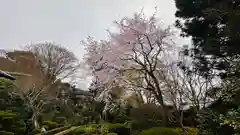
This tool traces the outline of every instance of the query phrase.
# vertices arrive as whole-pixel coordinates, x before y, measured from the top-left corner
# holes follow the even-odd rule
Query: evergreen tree
[[[240,40],[240,25],[239,27],[240,19],[240,0],[175,0],[177,9],[175,16],[179,18],[176,22],[176,26],[181,29],[182,33],[181,36],[192,37],[192,56],[195,60],[196,68],[203,73],[210,73],[214,70],[223,71],[228,71],[232,67],[232,63],[239,60],[240,48],[239,44]],[[239,75],[237,70],[233,75]],[[222,77],[226,77],[226,74],[222,74],[221,73]],[[183,23],[180,19],[184,19]]]

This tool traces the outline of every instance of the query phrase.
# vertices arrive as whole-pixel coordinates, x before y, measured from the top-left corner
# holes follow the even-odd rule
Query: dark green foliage
[[[215,112],[217,112],[221,114],[226,114],[227,111],[232,108],[237,108],[239,107],[231,102],[224,101],[221,99],[220,99],[214,102],[210,105],[209,104],[208,109],[210,109]]]
[[[109,133],[106,135],[117,135],[119,134],[113,133]]]
[[[31,134],[29,135],[34,134],[32,135],[39,134],[41,133],[41,129],[34,129],[29,131],[31,131]]]
[[[54,99],[48,104],[48,106],[47,104],[43,114],[43,120],[46,121],[48,120],[57,122],[58,124],[63,125],[69,124],[74,125],[80,125],[92,123],[98,123],[100,118],[101,111],[100,109],[104,107],[100,103],[96,102],[90,98],[82,97],[77,97],[73,98],[74,96],[71,89],[67,88],[69,89],[64,89],[67,96],[64,97],[65,101],[68,101],[64,103],[61,96],[58,100]]]
[[[76,129],[71,133],[68,135],[74,135],[83,134],[87,131],[85,131],[85,127],[80,127]]]
[[[130,111],[130,118],[131,128],[134,130],[141,130],[146,129],[157,126],[161,126],[162,124],[161,116],[161,112],[160,108],[156,105],[152,104],[144,104],[136,108],[132,108]]]
[[[117,133],[119,135],[130,135],[130,128],[127,128],[125,124],[107,124],[103,125],[103,126],[106,130],[108,133]]]
[[[140,135],[197,135],[197,129],[195,128],[185,128],[185,133],[181,130],[183,129],[178,128],[174,128],[158,127],[154,127],[143,131],[137,134]]]
[[[44,120],[43,125],[47,127],[48,130],[50,130],[54,129],[58,127],[58,124],[56,122],[50,121],[45,121]]]
[[[97,129],[93,127],[89,126],[90,127],[80,127],[75,130],[72,134],[73,135],[87,134],[91,134],[96,133]]]
[[[240,25],[239,27],[240,19],[240,1],[238,0],[175,0],[177,9],[175,15],[179,18],[184,20],[184,24],[177,20],[176,26],[182,30],[182,36],[191,36],[193,42],[192,55],[195,59],[195,63],[198,70],[204,74],[208,74],[212,69],[223,70],[228,71],[231,66],[231,62],[239,59],[240,49],[239,43],[240,41]]]
[[[59,125],[64,125],[65,123],[66,120],[67,122],[66,117],[54,117],[53,120]]]
[[[138,134],[139,135],[177,135],[179,134],[175,131],[173,130],[175,129],[168,128],[154,127],[155,128],[151,128],[143,131]]]
[[[208,90],[208,95],[218,100],[208,107],[212,110],[203,110],[204,112],[200,118],[199,129],[202,130],[201,134],[223,135],[227,134],[229,135],[234,134],[234,130],[232,124],[227,123],[230,121],[235,121],[235,125],[239,121],[237,117],[228,117],[229,110],[235,110],[239,103],[237,99],[239,99],[239,82],[240,72],[239,68],[240,54],[240,45],[239,47],[240,38],[240,0],[175,0],[177,9],[175,16],[185,21],[182,24],[179,19],[176,22],[176,26],[182,30],[182,36],[191,36],[193,43],[191,51],[184,51],[185,55],[189,55],[194,58],[195,70],[200,71],[200,73],[206,77],[206,75],[219,75],[223,81],[219,87]]]
[[[118,111],[114,114],[116,115],[113,115],[113,118],[111,123],[125,123],[126,121],[130,121],[131,119],[130,115],[129,117],[130,112],[130,108],[126,107],[119,107]]]
[[[91,135],[97,133],[99,128],[100,128],[100,125],[95,125],[89,124],[91,125],[87,125],[79,126],[75,128],[73,127],[68,129],[62,132],[65,132],[64,135],[83,135],[81,134],[86,135]]]
[[[62,127],[56,128],[46,132],[46,133],[43,134],[45,135],[53,135],[62,131],[66,130],[70,128],[70,126],[66,126]],[[35,134],[37,135],[41,135],[40,132],[39,134]]]
[[[17,114],[9,112],[2,112],[4,111],[0,112],[0,122],[1,126],[0,130],[3,130],[15,133],[17,135],[23,135],[25,131],[25,129],[26,127],[24,122]]]
[[[200,135],[206,135],[210,134],[215,135],[224,135],[229,134],[227,135],[232,135],[234,134],[234,130],[231,126],[227,124],[222,124],[225,122],[222,119],[222,115],[216,112],[214,112],[210,110],[206,110],[205,112],[201,113],[199,119],[199,123],[198,127],[200,131]]]
[[[5,131],[0,131],[0,135],[16,135],[14,133]]]
[[[25,122],[28,118],[27,110],[23,100],[21,100],[20,96],[16,94],[16,88],[14,84],[11,81],[3,79],[0,79],[0,87],[1,85],[0,94],[0,101],[1,99],[0,108],[0,122],[1,126],[0,130],[2,130],[15,133],[15,135],[27,135],[25,131],[28,129],[26,124]]]
[[[154,104],[143,104],[141,105],[137,108],[132,108],[130,111],[130,115],[132,119],[137,120],[161,120],[161,109],[159,108],[160,107]]]
[[[132,130],[141,130],[148,129],[152,127],[162,126],[162,122],[158,120],[132,120],[134,121],[129,121],[124,124],[130,125],[128,126],[131,127]]]

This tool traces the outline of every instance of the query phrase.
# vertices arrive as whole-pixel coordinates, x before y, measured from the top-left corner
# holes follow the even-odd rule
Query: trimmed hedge
[[[47,126],[47,129],[50,130],[54,129],[58,127],[58,124],[56,122],[50,121],[44,121],[43,124],[45,126]]]
[[[73,135],[73,131],[78,127],[72,127],[68,129],[60,132],[54,135]]]
[[[43,134],[46,135],[53,135],[62,131],[66,130],[70,128],[70,126],[64,126],[66,127],[61,127],[50,130]],[[35,135],[41,135],[41,133],[37,134]]]
[[[14,133],[5,131],[0,131],[0,135],[16,135]]]
[[[146,130],[144,130],[137,135],[178,135],[178,133],[172,129],[170,128],[164,128],[154,127]]]
[[[4,111],[0,111],[0,123],[1,127],[0,128],[1,132],[0,135],[4,134],[8,134],[13,133],[16,135],[23,135],[25,131],[26,126],[23,120],[20,119],[20,117],[17,113]]]
[[[153,120],[132,120],[134,121],[129,121],[125,122],[125,125],[129,125],[127,126],[129,127],[133,130],[143,130],[148,129],[152,127],[158,127],[162,126],[162,121],[158,120],[159,121]]]
[[[96,133],[97,129],[96,127],[88,126],[81,126],[79,127],[73,131],[71,135],[75,135],[86,134],[91,134]]]
[[[76,127],[72,127],[72,128],[66,130],[59,133],[57,134],[60,135],[79,135],[83,134],[83,135],[87,134],[88,135],[99,134],[101,131],[101,135],[107,135],[111,133],[112,134],[114,133],[118,135],[130,135],[130,128],[125,127],[125,125],[123,124],[105,124],[101,125],[95,124],[91,124],[89,125],[85,125]]]
[[[72,127],[68,129],[58,133],[57,135],[75,135],[88,134],[92,134],[90,135],[97,133],[98,128],[100,125],[95,124],[91,124],[89,125],[85,125],[76,127]]]
[[[197,135],[197,129],[195,128],[186,128],[186,135]],[[176,133],[177,131],[178,135],[184,135],[184,134],[180,128],[176,128],[175,131]]]
[[[105,134],[110,133],[117,133],[119,135],[130,135],[130,128],[128,128],[124,125],[126,124],[104,124],[106,125],[102,125],[101,132],[101,133],[105,135]]]
[[[168,128],[158,127],[154,127],[146,130],[144,130],[137,135],[184,135],[184,134],[180,128]],[[197,135],[197,130],[194,128],[187,128],[186,131],[186,135]]]
[[[109,133],[106,135],[119,135],[116,133]]]

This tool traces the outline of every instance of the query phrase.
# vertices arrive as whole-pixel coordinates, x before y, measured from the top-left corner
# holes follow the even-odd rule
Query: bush
[[[15,135],[24,135],[25,131],[26,128],[24,127],[15,127],[17,128],[13,128],[12,131],[13,133],[14,131]]]
[[[175,130],[171,128],[166,128],[154,127],[143,131],[138,134],[139,135],[178,135],[178,134]]]
[[[116,133],[109,133],[106,135],[119,135]]]
[[[24,134],[26,126],[25,124],[16,113],[4,111],[0,111],[0,123],[1,127],[0,130],[2,130],[6,132],[15,133],[16,135],[20,135]]]
[[[137,108],[132,108],[130,111],[130,117],[134,120],[160,120],[162,119],[161,110],[156,104],[142,104]]]
[[[83,134],[87,131],[85,131],[85,127],[79,127],[77,128],[69,134],[73,135],[77,135],[80,134],[78,135]]]
[[[62,127],[56,128],[46,132],[44,135],[53,135],[60,132],[65,130],[71,127],[69,126],[64,126],[66,127]],[[41,135],[41,133],[37,134],[35,135]]]
[[[106,124],[102,126],[102,130],[100,131],[104,134],[111,133],[117,133],[119,135],[130,135],[130,128],[125,127],[125,125],[123,124]]]
[[[148,129],[152,127],[157,127],[162,126],[162,122],[159,120],[160,121],[150,120],[132,120],[134,121],[129,121],[125,123],[129,127],[133,130],[141,130]]]
[[[32,134],[40,134],[41,133],[41,129],[37,128],[39,129],[35,129],[35,127],[32,131]]]
[[[14,135],[14,133],[5,131],[0,131],[0,135]]]
[[[87,134],[91,134],[95,133],[97,129],[93,127],[89,126],[82,126],[84,127],[80,127],[75,130],[73,135]]]
[[[186,128],[186,134],[184,134],[180,128],[176,128],[175,131],[175,133],[176,131],[178,135],[197,135],[197,129],[195,128]]]
[[[65,124],[66,118],[67,117],[58,117],[54,118],[54,120],[55,121],[60,124]]]
[[[168,128],[158,127],[154,127],[143,131],[138,134],[141,135],[197,135],[197,129],[193,128],[186,128],[186,134],[184,134],[180,128]]]
[[[74,132],[77,127],[72,127],[70,128],[69,128],[65,130],[58,132],[57,135],[74,135],[74,134],[73,130]]]
[[[74,128],[68,130],[70,131],[66,131],[64,135],[76,135],[87,134],[91,134],[91,135],[97,132],[97,126],[99,125],[96,124],[92,124],[94,125],[87,125],[81,126]]]
[[[47,129],[50,130],[54,129],[58,127],[58,124],[56,122],[48,121],[44,121],[43,124],[45,126],[47,126]]]
[[[2,119],[2,123],[1,121],[3,129],[8,130],[8,131],[11,130],[12,125],[14,124],[14,120],[13,119],[15,118],[11,117],[3,117]]]

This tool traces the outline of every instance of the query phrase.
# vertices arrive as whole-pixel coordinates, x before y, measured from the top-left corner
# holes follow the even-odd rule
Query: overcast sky
[[[176,10],[174,0],[0,0],[0,49],[13,49],[20,48],[25,45],[31,43],[37,43],[47,41],[51,41],[65,46],[75,53],[80,59],[84,52],[82,47],[80,41],[84,39],[89,35],[94,37],[97,39],[102,39],[106,38],[107,34],[106,30],[112,25],[114,20],[118,20],[125,16],[130,16],[135,12],[139,12],[143,7],[145,14],[149,15],[154,12],[156,5],[158,8],[158,15],[166,25],[170,25],[175,21],[174,14]],[[184,44],[189,41],[184,40],[180,40],[179,44]]]

